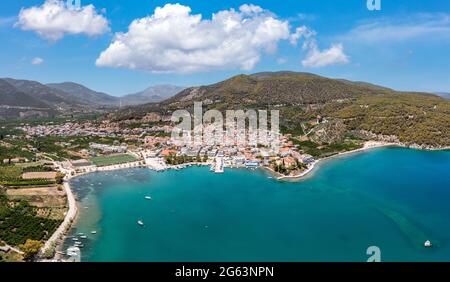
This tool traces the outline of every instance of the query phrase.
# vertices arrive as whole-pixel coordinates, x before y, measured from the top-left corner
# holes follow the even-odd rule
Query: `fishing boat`
[[[87,239],[87,236],[85,235],[80,236],[81,239]]]
[[[150,200],[152,200],[152,197],[150,196],[145,196],[145,199]]]
[[[97,234],[97,231],[91,231],[91,234]]]
[[[424,243],[424,247],[429,248],[431,248],[433,246],[431,242],[431,241],[428,240]]]
[[[137,223],[138,225],[143,226],[144,226],[144,224],[142,220],[138,220]]]

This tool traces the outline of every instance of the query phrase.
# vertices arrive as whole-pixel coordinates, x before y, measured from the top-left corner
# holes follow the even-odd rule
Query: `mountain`
[[[162,85],[150,87],[143,91],[121,97],[112,96],[105,93],[95,91],[77,83],[71,82],[43,84],[36,81],[7,78],[2,78],[0,82],[0,118],[10,118],[40,116],[49,116],[67,114],[103,113],[113,109],[122,105],[137,105],[152,102],[158,102],[173,96],[185,88],[169,85]]]
[[[9,78],[4,78],[4,80],[14,87],[18,90],[43,102],[47,104],[47,105],[64,107],[69,106],[73,106],[77,104],[77,101],[70,95],[62,91],[55,89],[51,88],[36,81],[25,80],[21,80]]]
[[[0,101],[1,105],[15,106],[20,107],[30,107],[45,108],[49,106],[42,102],[37,99],[22,92],[17,89],[12,85],[5,80],[0,79]]]
[[[115,106],[119,104],[120,99],[116,97],[100,92],[95,91],[88,88],[82,85],[72,82],[65,82],[63,83],[55,83],[47,84],[46,86],[63,92],[69,94],[71,98],[83,103],[89,104],[111,106]]]
[[[444,92],[439,92],[435,93],[435,94],[442,97],[446,99],[450,99],[450,93]]]
[[[151,103],[143,105],[125,108],[109,116],[113,121],[134,120],[142,118],[150,113],[158,114],[164,117],[169,117],[174,110],[181,109],[192,110],[194,100],[203,102],[203,110],[216,109],[220,111],[242,109],[280,109],[280,126],[286,132],[296,134],[303,131],[304,122],[313,120],[319,115],[325,117],[330,123],[325,130],[333,131],[334,128],[343,128],[341,138],[351,135],[365,135],[371,138],[392,138],[401,142],[429,146],[450,146],[450,101],[429,93],[407,92],[400,92],[384,87],[362,82],[354,82],[328,78],[308,73],[282,72],[271,73],[267,72],[250,75],[239,75],[215,84],[204,86],[187,88],[171,98],[159,103]],[[329,140],[321,140],[326,143],[333,142]]]
[[[140,92],[123,96],[121,99],[122,105],[135,105],[156,102],[160,102],[169,98],[180,92],[186,88],[172,85],[155,85],[157,86],[152,86]]]
[[[21,91],[12,85],[6,80],[0,78],[0,118],[26,117],[30,115],[47,116],[55,114],[56,112],[52,107],[36,98]]]
[[[105,113],[105,111],[100,104],[93,102],[93,94],[84,98],[85,93],[79,93],[70,91],[66,92],[60,89],[42,84],[36,81],[12,79],[11,78],[0,79],[0,93],[1,97],[0,104],[3,109],[8,109],[8,111],[4,110],[0,113],[0,118],[10,118],[38,116],[49,116],[69,114]],[[102,93],[97,96],[103,97]],[[80,86],[81,89],[86,89],[84,88]]]

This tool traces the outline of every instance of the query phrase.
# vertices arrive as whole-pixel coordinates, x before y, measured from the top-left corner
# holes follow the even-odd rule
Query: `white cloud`
[[[399,17],[397,18],[384,18],[373,21],[364,22],[352,29],[349,33],[342,37],[343,40],[372,44],[378,42],[382,42],[385,44],[395,42],[422,38],[427,40],[434,39],[450,39],[450,14],[440,13],[431,13],[426,14],[421,14],[411,15],[406,18]]]
[[[304,38],[306,41],[317,35],[317,34],[315,31],[311,30],[305,26],[300,26],[302,27],[297,27],[294,33],[290,35],[290,43],[293,45],[297,45],[298,41],[302,38]]]
[[[59,0],[47,0],[40,6],[35,6],[28,8],[22,8],[18,17],[18,22],[14,25],[24,30],[34,31],[44,38],[55,41],[60,39],[66,34],[85,34],[89,36],[94,36],[102,34],[109,31],[109,25],[107,19],[98,13],[93,5],[84,6],[79,9],[70,9],[65,5],[65,1]]]
[[[350,61],[348,56],[344,53],[344,49],[342,43],[336,44],[332,44],[331,48],[320,51],[316,38],[317,34],[314,30],[312,30],[305,26],[297,27],[295,31],[290,37],[290,43],[293,45],[297,45],[300,40],[303,39],[303,43],[302,48],[306,53],[306,57],[302,61],[302,65],[305,67],[312,67],[314,68],[342,64],[346,64]]]
[[[31,64],[34,65],[40,65],[44,63],[44,60],[43,59],[39,57],[36,57],[32,59]]]
[[[305,59],[302,61],[302,65],[306,67],[321,67],[340,64],[345,64],[349,63],[349,58],[344,52],[342,44],[334,44],[328,49],[320,51],[314,42],[309,48],[310,48],[307,54]]]
[[[194,72],[220,69],[239,68],[245,70],[250,70],[258,63],[263,52],[274,52],[279,41],[289,39],[290,34],[288,22],[277,19],[274,15],[258,6],[252,5],[242,5],[238,11],[233,9],[220,11],[214,14],[211,19],[203,19],[201,14],[191,14],[191,8],[178,4],[166,4],[165,6],[156,8],[153,14],[147,17],[134,20],[126,33],[116,33],[115,38],[108,48],[102,52],[96,62],[96,66],[109,67],[118,67],[145,70],[155,72]]]

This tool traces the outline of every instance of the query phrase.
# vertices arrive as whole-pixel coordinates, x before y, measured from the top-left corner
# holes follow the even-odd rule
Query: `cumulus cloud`
[[[316,39],[317,33],[305,26],[300,27],[296,28],[295,32],[290,35],[290,43],[293,45],[297,45],[300,40],[304,40],[303,41],[302,49],[306,52],[306,57],[302,61],[302,65],[305,67],[311,67],[315,68],[340,64],[347,64],[349,61],[349,57],[344,53],[344,49],[342,43],[334,44],[328,49],[320,50]]]
[[[334,44],[328,49],[320,51],[316,44],[312,44],[307,54],[306,58],[302,61],[302,65],[306,67],[321,67],[334,65],[341,64],[345,64],[349,63],[349,58],[344,52],[342,44]]]
[[[32,65],[40,65],[44,63],[44,60],[43,59],[39,57],[36,57],[32,59],[31,62]]]
[[[89,5],[78,8],[80,9],[69,8],[65,5],[65,1],[59,0],[47,0],[40,6],[35,6],[28,8],[22,8],[19,14],[17,23],[14,25],[24,30],[28,30],[36,32],[41,37],[54,41],[61,39],[66,34],[85,34],[89,36],[94,36],[102,34],[109,31],[109,24],[106,18],[98,13],[93,5]]]
[[[252,5],[243,5],[237,10],[232,9],[220,11],[212,15],[212,19],[203,19],[201,14],[192,14],[190,7],[178,4],[166,4],[165,6],[156,8],[153,14],[144,18],[134,20],[130,25],[126,33],[116,33],[113,41],[107,49],[102,52],[96,62],[96,66],[107,67],[118,67],[145,70],[155,72],[194,72],[218,69],[239,68],[245,70],[251,70],[259,61],[263,52],[275,52],[278,42],[282,40],[288,40],[290,36],[289,26],[288,22],[277,19],[274,15],[258,6]]]

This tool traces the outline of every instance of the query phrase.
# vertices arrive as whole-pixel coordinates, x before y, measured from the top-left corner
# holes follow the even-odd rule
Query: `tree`
[[[63,180],[65,176],[63,173],[57,173],[57,175],[55,179],[57,184],[62,184],[63,182]]]
[[[35,240],[27,239],[27,241],[23,244],[19,246],[20,248],[24,253],[24,259],[27,260],[31,260],[39,251],[43,246],[43,243],[40,241]]]

